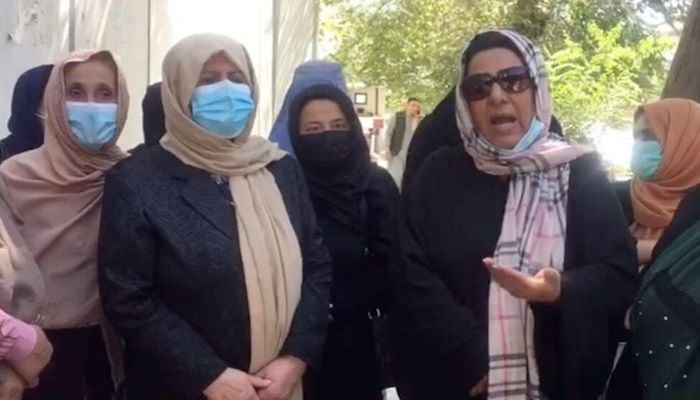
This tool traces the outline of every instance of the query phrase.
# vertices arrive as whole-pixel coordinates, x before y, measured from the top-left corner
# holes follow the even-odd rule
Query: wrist
[[[281,357],[289,361],[294,367],[297,370],[302,374],[306,371],[307,367],[307,363],[301,359],[297,357],[289,355],[288,355]]]

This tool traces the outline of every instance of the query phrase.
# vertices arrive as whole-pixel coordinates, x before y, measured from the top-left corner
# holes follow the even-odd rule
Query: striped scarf
[[[592,150],[588,148],[569,144],[548,131],[552,110],[548,79],[542,54],[529,39],[513,31],[501,30],[499,32],[512,41],[520,51],[536,87],[536,117],[545,124],[539,138],[530,148],[520,152],[498,148],[476,132],[467,104],[460,90],[461,82],[465,75],[464,64],[457,90],[457,121],[467,151],[473,159],[478,169],[488,174],[509,177],[509,191],[500,235],[494,254],[495,265],[512,268],[532,276],[547,266],[563,271],[565,248],[567,198],[569,183],[569,162]],[[534,349],[534,317],[527,302],[515,297],[492,281],[489,294],[489,380],[488,399],[525,400],[544,398],[539,387],[539,378]]]

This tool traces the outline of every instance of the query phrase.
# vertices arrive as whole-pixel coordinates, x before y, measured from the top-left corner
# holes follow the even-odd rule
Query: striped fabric
[[[552,110],[548,79],[542,54],[530,40],[513,31],[501,30],[499,32],[509,38],[520,50],[534,80],[536,88],[536,117],[546,125],[538,140],[528,149],[519,153],[494,146],[476,132],[467,104],[460,91],[461,83],[457,87],[457,120],[466,148],[480,170],[491,175],[510,177],[509,190],[500,236],[494,255],[496,265],[513,268],[531,276],[548,266],[562,271],[564,260],[567,198],[569,183],[569,162],[592,150],[562,141],[549,131]],[[523,400],[545,399],[539,388],[539,375],[536,365],[534,347],[534,318],[527,302],[512,296],[497,284],[492,281],[489,296],[489,347],[490,361],[488,399]],[[462,69],[460,80],[466,75]]]

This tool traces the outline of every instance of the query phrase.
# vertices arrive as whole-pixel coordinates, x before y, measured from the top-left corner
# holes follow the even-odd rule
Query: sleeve
[[[294,163],[296,171],[296,179],[300,204],[302,227],[302,234],[300,239],[303,261],[303,278],[301,298],[296,310],[289,335],[282,350],[282,354],[296,357],[302,360],[312,367],[319,367],[327,333],[330,297],[330,289],[332,273],[332,265],[330,256],[323,242],[321,231],[317,224],[315,213],[309,197],[305,181],[298,164]]]
[[[616,195],[602,168],[595,166],[582,173],[576,179],[572,176],[568,218],[566,268],[562,275],[561,297],[558,305],[546,307],[559,307],[560,349],[566,384],[576,385],[582,392],[584,398],[594,398],[603,391],[611,369],[619,341],[623,338],[624,332],[623,322],[626,311],[632,302],[638,285],[637,254],[635,245]]]
[[[367,220],[369,243],[368,242],[370,256],[369,260],[371,273],[368,277],[367,287],[372,289],[373,298],[368,302],[383,311],[388,311],[391,299],[390,284],[390,263],[393,252],[397,245],[397,220],[400,203],[400,194],[395,182],[389,173],[383,168],[377,167],[373,171],[373,181],[367,191],[367,200],[368,212]]]
[[[580,171],[577,182],[572,182],[576,189],[570,202],[574,207],[569,215],[575,228],[572,236],[567,238],[567,249],[574,249],[575,258],[578,265],[573,265],[564,272],[562,278],[562,303],[566,304],[572,298],[577,298],[590,306],[597,304],[599,311],[604,313],[607,317],[622,319],[634,296],[638,280],[636,247],[615,192],[602,167],[597,164],[585,164],[586,171]],[[570,229],[567,236],[573,231]],[[606,294],[600,296],[593,294]]]
[[[37,342],[37,332],[33,327],[19,320],[0,310],[0,360],[5,359],[13,363],[20,363],[26,359],[33,351]]]
[[[391,145],[391,141],[396,125],[396,115],[393,115],[389,120],[386,128],[384,132],[384,136],[383,138],[381,152],[385,154],[389,152]]]
[[[698,187],[684,197],[677,209],[672,220],[657,243],[653,252],[651,264],[661,254],[680,236],[697,223],[700,222],[700,187]]]
[[[205,340],[184,320],[168,308],[159,297],[156,286],[156,236],[139,204],[139,199],[117,170],[113,170],[107,175],[104,194],[98,253],[98,266],[100,293],[105,314],[124,339],[130,351],[137,353],[149,364],[161,383],[168,386],[173,393],[180,393],[183,398],[198,398],[204,390],[224,372],[227,366],[217,355]]]
[[[408,350],[416,355],[424,354],[443,360],[454,360],[455,353],[461,353],[460,363],[468,364],[463,378],[468,387],[472,387],[488,372],[488,350],[487,327],[477,320],[472,310],[460,303],[434,268],[428,255],[427,227],[428,223],[440,223],[429,219],[431,183],[431,177],[441,171],[434,171],[433,162],[429,159],[416,177],[414,183],[404,194],[405,198],[399,219],[399,240],[398,259],[394,268],[392,280],[396,306],[395,313],[400,330],[396,333],[403,336],[402,341],[411,344]]]

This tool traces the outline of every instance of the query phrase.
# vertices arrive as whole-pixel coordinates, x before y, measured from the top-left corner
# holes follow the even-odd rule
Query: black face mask
[[[354,166],[354,159],[357,155],[358,144],[357,139],[352,131],[328,131],[317,134],[312,134],[300,135],[298,141],[298,156],[303,165],[322,172],[331,172],[347,170]]]

